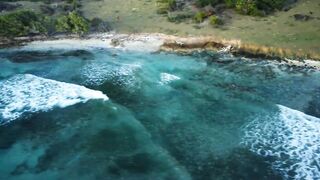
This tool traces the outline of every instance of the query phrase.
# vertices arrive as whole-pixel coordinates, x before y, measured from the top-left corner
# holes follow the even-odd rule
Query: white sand
[[[150,52],[156,52],[160,50],[162,45],[167,41],[174,40],[176,41],[181,39],[186,40],[190,38],[181,38],[173,36],[157,33],[126,34],[108,33],[102,34],[100,33],[98,34],[92,34],[84,39],[68,37],[62,37],[58,39],[54,40],[34,41],[26,44],[19,49],[24,50],[47,50],[56,49],[66,50],[89,49],[115,49],[127,51]],[[301,61],[288,59],[285,58],[286,62],[281,62],[291,65],[301,66],[308,67],[312,67],[316,69],[316,70],[320,70],[320,61],[308,60]],[[227,50],[222,48],[219,52],[223,53],[223,52]],[[191,40],[198,39],[191,37]],[[117,43],[111,43],[115,41]],[[229,45],[227,48],[230,49]]]
[[[92,49],[96,48],[101,49],[106,49],[115,48],[120,50],[133,51],[151,52],[155,52],[159,50],[164,41],[160,36],[151,34],[138,34],[134,35],[120,34],[94,34],[89,36],[89,37],[85,39],[71,38],[59,39],[55,40],[35,41],[28,43],[19,49],[26,50],[39,50],[62,49],[67,50],[88,49]],[[112,41],[117,41],[119,44],[116,46],[112,45]]]

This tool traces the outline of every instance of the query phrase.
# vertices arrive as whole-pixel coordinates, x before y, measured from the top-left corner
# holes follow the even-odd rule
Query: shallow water
[[[112,49],[101,49],[89,48],[85,50],[38,50],[8,49],[0,51],[0,179],[316,179],[320,178],[320,73],[313,69],[284,65],[273,61],[244,59],[226,54],[202,53],[186,56],[173,54],[132,52]]]

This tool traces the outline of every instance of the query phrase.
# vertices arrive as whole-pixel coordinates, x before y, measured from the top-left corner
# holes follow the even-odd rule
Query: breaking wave
[[[274,169],[283,175],[287,179],[320,179],[320,119],[307,115],[302,112],[280,105],[278,105],[280,111],[272,116],[256,119],[245,128],[245,133],[244,144],[248,146],[250,150],[262,156],[270,158]]]
[[[160,84],[162,85],[167,84],[171,82],[176,80],[180,80],[181,78],[177,76],[167,73],[161,73],[160,76]]]
[[[57,81],[43,78],[28,74],[22,75],[17,75],[6,80],[0,82],[0,125],[7,123],[20,117],[25,113],[31,113],[41,111],[47,111],[55,107],[59,107],[63,108],[69,106],[82,102],[85,102],[91,99],[97,99],[108,100],[108,97],[101,92],[100,91],[92,90],[82,86]]]
[[[134,73],[142,67],[138,64],[101,64],[93,63],[91,64],[87,64],[82,70],[82,75],[86,80],[85,79],[85,84],[92,85],[100,85],[104,83],[106,81],[112,81],[114,84],[128,86],[132,86],[136,83],[136,79],[134,75]]]

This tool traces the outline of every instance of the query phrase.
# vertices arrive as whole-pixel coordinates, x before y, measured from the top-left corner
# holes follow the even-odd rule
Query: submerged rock
[[[11,61],[15,63],[25,63],[38,61],[51,59],[54,57],[54,53],[50,51],[43,52],[37,51],[20,51],[18,52],[13,52],[13,53],[8,55],[7,58]]]
[[[24,63],[40,61],[51,60],[61,59],[61,57],[77,57],[82,59],[84,60],[91,59],[95,56],[90,52],[85,50],[74,50],[72,51],[68,51],[63,53],[59,53],[54,51],[24,51],[14,52],[10,54],[5,58],[7,58],[11,61],[17,63]]]
[[[94,54],[88,51],[84,50],[75,50],[73,51],[69,51],[65,53],[62,54],[62,56],[67,56],[80,57],[80,58],[85,60],[90,59],[92,59],[94,56]]]

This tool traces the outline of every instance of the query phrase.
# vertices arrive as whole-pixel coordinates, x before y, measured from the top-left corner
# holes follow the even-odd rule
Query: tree
[[[87,20],[82,17],[77,13],[74,10],[72,13],[71,11],[68,15],[59,17],[57,20],[56,25],[56,30],[59,32],[70,32],[79,34],[83,34],[89,31],[89,24]]]

